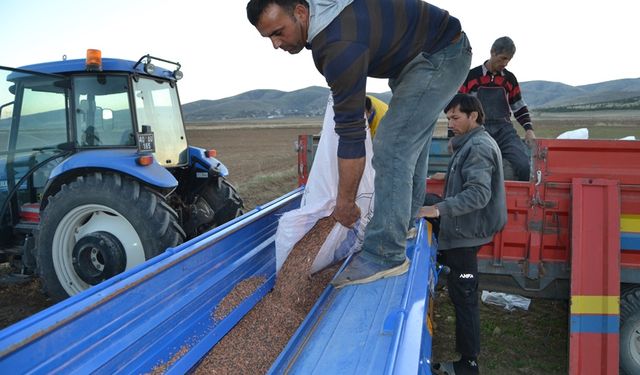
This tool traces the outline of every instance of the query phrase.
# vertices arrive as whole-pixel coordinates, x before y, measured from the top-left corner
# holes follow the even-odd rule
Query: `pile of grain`
[[[286,345],[291,336],[306,316],[317,299],[338,270],[339,264],[310,276],[309,271],[317,253],[334,224],[334,219],[326,218],[319,221],[306,236],[297,243],[280,270],[274,290],[265,296],[213,349],[196,369],[195,374],[264,374]]]
[[[214,321],[218,322],[222,320],[238,306],[243,301],[252,294],[266,281],[266,277],[251,277],[237,284],[232,290],[232,291],[223,298],[214,311]]]

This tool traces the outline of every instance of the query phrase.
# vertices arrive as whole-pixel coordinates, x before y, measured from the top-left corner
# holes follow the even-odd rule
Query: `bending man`
[[[354,256],[348,267],[333,281],[336,286],[367,282],[404,273],[409,268],[405,253],[407,229],[423,203],[427,173],[428,149],[438,115],[463,82],[471,62],[471,48],[458,20],[444,10],[420,0],[338,0],[334,1],[274,0],[251,0],[247,6],[247,17],[263,37],[269,38],[275,47],[296,55],[305,47],[311,50],[315,66],[325,78],[333,94],[336,130],[339,136],[338,152],[339,186],[335,209],[332,216],[343,225],[351,227],[360,216],[355,200],[365,163],[364,141],[366,137],[364,110],[367,77],[388,78],[393,95],[387,113],[382,119],[373,142],[373,165],[376,171],[374,214],[366,229],[362,252]]]

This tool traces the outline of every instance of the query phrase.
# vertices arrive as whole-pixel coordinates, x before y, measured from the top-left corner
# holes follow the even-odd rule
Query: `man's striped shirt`
[[[530,113],[527,106],[522,97],[519,84],[514,74],[506,69],[494,76],[486,67],[486,61],[485,63],[472,69],[469,73],[465,81],[459,90],[460,93],[463,93],[475,95],[480,87],[501,87],[505,89],[509,106],[516,120],[522,125],[525,130],[533,130]]]
[[[421,52],[434,53],[449,45],[461,30],[460,22],[446,11],[420,0],[355,0],[347,7],[312,40],[310,46],[316,67],[325,77],[333,95],[336,127],[336,132],[340,137],[338,148],[338,156],[342,158],[358,158],[365,155],[364,141],[366,137],[364,114],[364,106],[367,77],[385,78],[397,78],[404,67]]]

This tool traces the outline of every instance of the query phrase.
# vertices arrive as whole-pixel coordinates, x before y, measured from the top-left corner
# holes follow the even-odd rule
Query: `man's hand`
[[[444,180],[446,177],[446,173],[442,172],[436,172],[430,176],[431,179],[436,180]]]
[[[332,215],[334,219],[346,227],[352,227],[360,216],[360,210],[355,202],[358,189],[365,165],[365,157],[355,159],[348,159],[338,158],[339,179],[337,199],[336,200],[336,206]]]
[[[437,218],[440,216],[439,211],[436,206],[424,206],[419,209],[417,216],[418,218],[422,217],[427,218]]]
[[[532,129],[528,129],[530,130],[526,130],[525,135],[525,142],[531,149],[535,144],[535,138],[536,140],[535,134]]]
[[[360,209],[355,202],[336,202],[336,206],[332,215],[335,220],[341,224],[346,227],[351,228],[360,217],[361,213]]]

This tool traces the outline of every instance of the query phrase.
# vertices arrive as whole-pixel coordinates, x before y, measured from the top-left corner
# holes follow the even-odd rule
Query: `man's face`
[[[294,10],[293,15],[289,14],[287,10],[276,4],[270,4],[263,12],[259,18],[256,27],[262,36],[270,39],[275,49],[279,48],[292,54],[297,54],[303,49],[306,43],[308,28],[308,10],[305,6],[298,4]]]
[[[449,110],[446,114],[448,121],[448,129],[452,130],[455,136],[465,134],[471,130],[479,126],[476,122],[478,114],[477,112],[473,112],[469,115],[463,112],[461,112],[459,106],[457,106]]]
[[[497,73],[505,69],[508,64],[513,56],[505,53],[497,54],[493,51],[491,51],[491,56],[488,63],[489,67],[487,68],[493,73]]]

